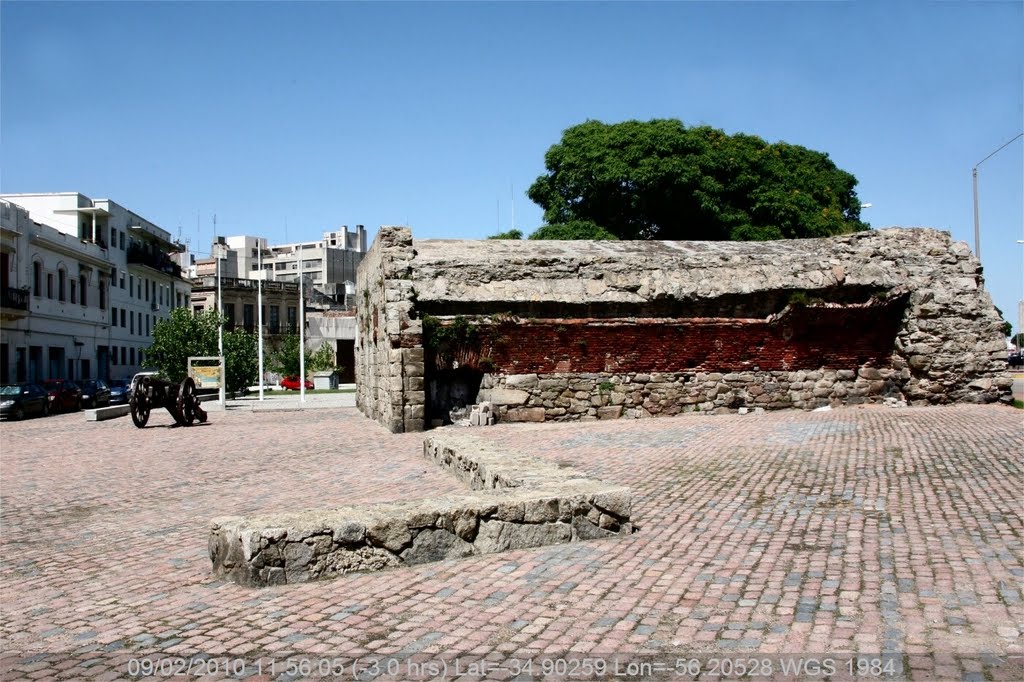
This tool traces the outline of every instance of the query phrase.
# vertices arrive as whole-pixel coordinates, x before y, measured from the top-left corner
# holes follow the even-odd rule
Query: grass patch
[[[1014,399],[1013,403],[1013,407],[1017,408],[1018,409],[1024,409],[1024,401]]]

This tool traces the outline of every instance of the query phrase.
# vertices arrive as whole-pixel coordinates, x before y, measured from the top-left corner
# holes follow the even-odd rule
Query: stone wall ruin
[[[1011,382],[1006,370],[1001,320],[983,286],[980,266],[966,245],[936,230],[891,228],[832,238],[765,242],[617,242],[490,240],[414,240],[408,228],[384,227],[360,268],[358,278],[357,406],[392,431],[415,431],[446,422],[450,409],[474,400],[491,402],[498,421],[537,421],[658,416],[692,411],[719,412],[884,402],[924,404],[1008,401]]]
[[[633,531],[631,489],[592,479],[573,469],[518,452],[508,451],[462,431],[431,434],[424,442],[424,457],[461,480],[472,492],[423,500],[321,509],[250,517],[224,517],[212,520],[207,546],[215,575],[243,585],[257,587],[330,578],[353,571],[370,571],[524,548],[631,535]]]

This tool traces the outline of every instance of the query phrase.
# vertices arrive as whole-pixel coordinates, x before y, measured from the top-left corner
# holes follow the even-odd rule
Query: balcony
[[[164,273],[176,277],[181,277],[181,267],[170,258],[164,254],[146,249],[136,244],[132,244],[129,248],[127,254],[127,262],[130,264],[139,264],[147,266]]]
[[[29,288],[23,288],[5,287],[0,293],[0,318],[6,321],[21,319],[28,315],[29,307]]]

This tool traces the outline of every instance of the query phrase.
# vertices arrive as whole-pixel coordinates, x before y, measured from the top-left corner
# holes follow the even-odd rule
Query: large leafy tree
[[[146,352],[147,362],[157,368],[170,382],[178,383],[187,376],[188,358],[196,356],[216,356],[218,352],[218,332],[222,317],[214,310],[195,313],[184,307],[173,309],[168,319],[158,321],[153,331],[153,342]],[[224,332],[225,378],[227,391],[237,391],[255,383],[258,377],[258,347],[256,335],[240,330]]]
[[[662,119],[608,124],[593,120],[565,129],[561,141],[550,148],[545,157],[546,172],[528,189],[528,196],[544,209],[544,220],[555,225],[589,220],[622,239],[755,240],[828,236],[868,229],[860,219],[860,203],[855,191],[856,177],[836,167],[826,154],[783,142],[771,143],[747,134],[730,135],[709,126],[686,127],[680,120]]]

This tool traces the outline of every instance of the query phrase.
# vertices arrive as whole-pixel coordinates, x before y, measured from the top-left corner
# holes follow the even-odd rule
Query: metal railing
[[[28,311],[29,303],[29,291],[28,287],[21,288],[7,287],[0,291],[0,306],[8,309]]]

